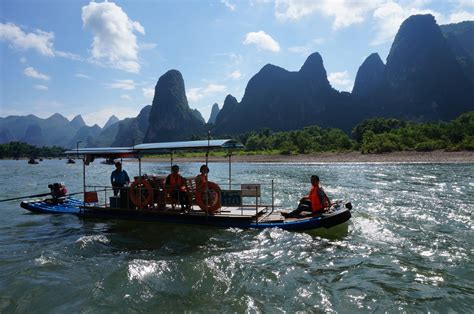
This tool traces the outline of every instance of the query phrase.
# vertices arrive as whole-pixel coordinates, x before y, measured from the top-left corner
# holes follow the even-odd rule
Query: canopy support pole
[[[232,176],[231,178],[231,165],[232,161],[231,163],[232,152],[233,151],[229,150],[229,155],[228,153],[229,161],[228,167],[229,171],[229,190],[231,190],[232,181],[231,180]]]
[[[142,174],[141,176],[141,157],[139,154],[138,158],[139,168],[139,176],[141,179]]]
[[[139,153],[138,157],[139,171],[140,185],[139,186],[139,210],[142,209],[142,189],[143,183],[141,171],[141,156]]]
[[[210,147],[210,142],[211,132],[209,129],[208,134],[208,142],[206,154],[206,161],[205,163],[207,167],[208,165],[208,159]]]
[[[85,154],[82,159],[83,163],[83,198],[84,204],[85,206],[86,194],[86,159],[87,159]]]
[[[206,209],[207,207],[206,214],[206,219],[208,219],[209,213],[209,196],[208,181],[208,177],[206,180]],[[205,163],[207,168],[208,166],[208,159],[210,147],[210,140],[211,132],[209,129],[208,134],[208,144],[206,154],[206,161]]]
[[[171,157],[170,162],[171,160],[170,167],[174,166],[173,165],[173,151],[171,151],[170,154]]]
[[[83,202],[85,206],[86,186],[85,180],[86,173],[85,171],[86,155],[84,154],[82,159],[83,163]],[[76,144],[76,159],[79,159],[79,151],[78,153],[79,144],[83,141],[77,141]]]

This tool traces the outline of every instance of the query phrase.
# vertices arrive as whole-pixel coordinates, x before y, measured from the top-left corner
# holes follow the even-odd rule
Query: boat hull
[[[180,224],[207,225],[228,228],[228,227],[261,229],[268,228],[279,228],[287,230],[309,230],[321,228],[330,228],[348,221],[351,217],[351,211],[342,207],[334,212],[317,216],[310,216],[306,218],[292,219],[286,219],[282,217],[279,219],[262,221],[256,220],[254,216],[245,216],[207,215],[203,212],[190,214],[164,212],[155,210],[129,210],[106,208],[94,207],[80,208],[85,205],[82,201],[73,199],[67,199],[61,204],[55,204],[49,200],[39,200],[20,203],[22,207],[34,213],[71,214],[84,218],[89,218],[113,220],[127,220],[151,222],[158,222]]]

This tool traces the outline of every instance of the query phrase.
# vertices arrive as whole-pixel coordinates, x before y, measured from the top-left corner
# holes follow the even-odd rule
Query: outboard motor
[[[67,195],[67,189],[63,182],[59,183],[57,183],[49,184],[48,187],[50,189],[52,197],[55,199],[59,199]]]

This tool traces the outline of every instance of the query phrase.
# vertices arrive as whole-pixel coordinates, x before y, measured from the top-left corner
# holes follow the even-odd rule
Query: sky
[[[73,0],[0,0],[0,116],[33,114],[45,118],[57,112],[71,119],[80,113],[87,124],[103,126],[112,114],[121,119],[136,116],[143,107],[152,103],[155,85],[161,75],[172,69],[178,69],[183,75],[189,106],[198,109],[207,121],[214,102],[221,107],[227,94],[232,94],[240,102],[248,82],[265,64],[270,63],[292,71],[298,71],[308,56],[315,51],[321,53],[330,84],[339,91],[351,91],[358,68],[370,53],[377,52],[385,63],[393,39],[402,21],[412,14],[433,14],[439,24],[455,23],[466,20],[474,20],[474,0],[237,0],[165,0],[105,1],[96,2]]]

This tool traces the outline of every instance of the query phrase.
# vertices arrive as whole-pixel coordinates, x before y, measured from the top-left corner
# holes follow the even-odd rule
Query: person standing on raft
[[[301,198],[298,208],[289,213],[284,215],[286,217],[299,217],[302,212],[309,212],[313,214],[319,214],[323,213],[326,209],[330,207],[331,203],[329,198],[323,189],[320,185],[320,181],[318,175],[311,175],[311,181],[312,187],[310,191],[308,197]]]
[[[117,161],[115,164],[116,169],[111,173],[111,184],[113,188],[114,196],[117,196],[121,190],[124,186],[129,184],[130,183],[130,179],[126,171],[122,169],[122,165],[120,161]]]

